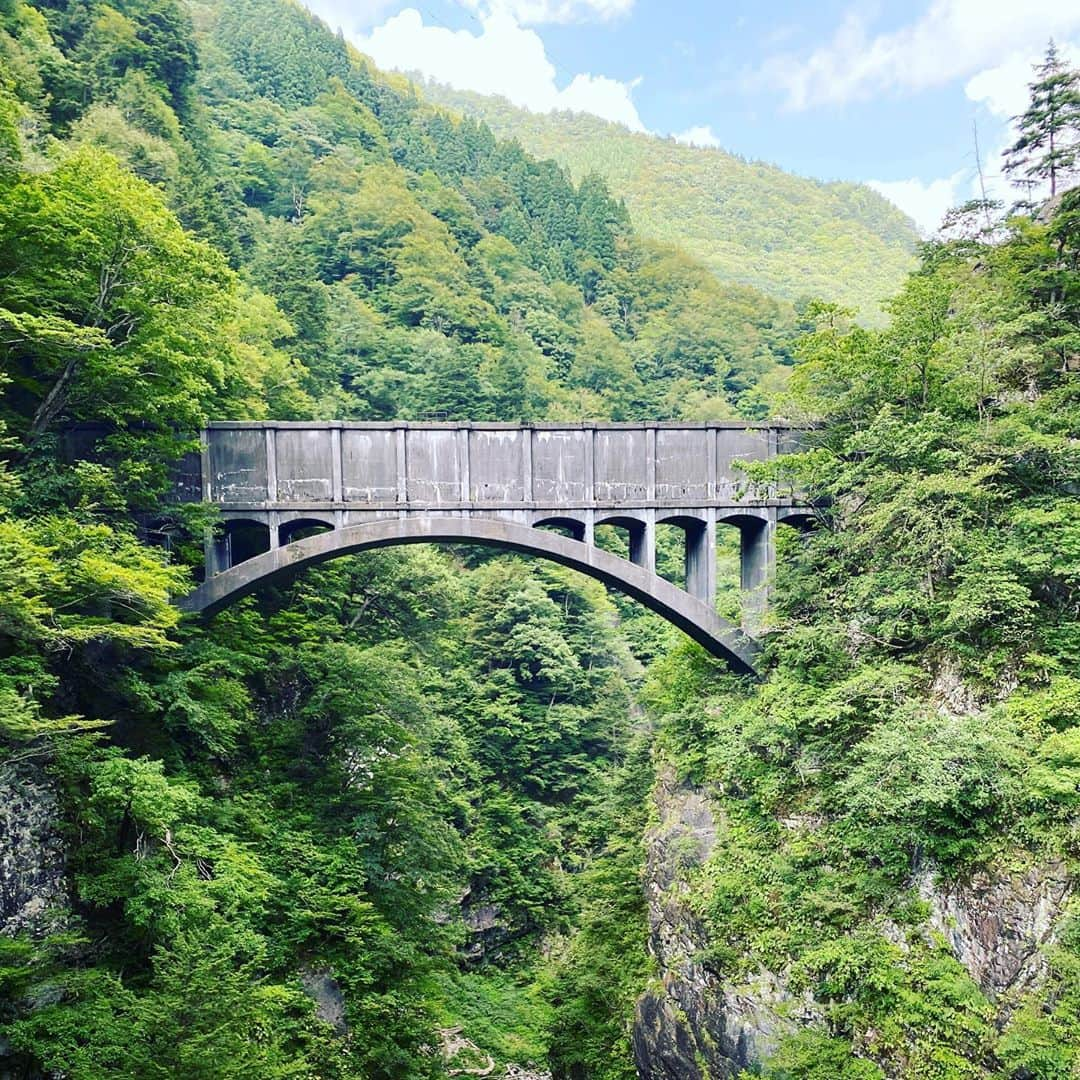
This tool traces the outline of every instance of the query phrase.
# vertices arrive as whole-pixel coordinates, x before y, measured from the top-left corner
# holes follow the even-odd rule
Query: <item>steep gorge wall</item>
[[[708,946],[708,930],[693,908],[689,876],[711,856],[718,840],[718,815],[703,789],[679,782],[670,766],[661,769],[655,795],[658,822],[649,831],[645,889],[649,916],[649,949],[660,971],[657,979],[637,1001],[633,1039],[637,1069],[643,1080],[725,1080],[770,1054],[780,1034],[801,1022],[812,1022],[817,1014],[812,1002],[795,999],[774,973],[763,971],[749,984],[739,987],[724,984],[700,959]]]
[[[11,937],[22,932],[40,936],[64,922],[67,904],[64,843],[59,830],[60,810],[56,791],[50,777],[40,766],[30,762],[8,763],[0,766],[0,934]]]
[[[722,841],[723,810],[702,789],[678,780],[671,766],[662,768],[655,794],[657,822],[649,831],[645,888],[649,915],[649,949],[659,973],[637,1002],[633,1039],[637,1070],[642,1080],[729,1080],[748,1068],[768,1062],[783,1037],[804,1026],[825,1024],[825,1009],[808,994],[792,993],[785,972],[762,970],[739,985],[720,979],[708,966],[709,930],[693,905],[693,877]],[[949,949],[993,1005],[998,1030],[1004,1026],[1022,996],[1038,989],[1047,975],[1046,949],[1053,944],[1075,889],[1066,865],[1055,858],[1041,863],[981,869],[960,880],[943,880],[930,865],[915,868],[908,885],[927,906],[928,915],[923,932]],[[903,1080],[904,1064],[878,1060],[885,1075]]]

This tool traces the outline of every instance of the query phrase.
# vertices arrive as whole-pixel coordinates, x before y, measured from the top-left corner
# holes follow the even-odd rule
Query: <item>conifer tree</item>
[[[1051,39],[1043,62],[1035,67],[1036,80],[1029,84],[1030,100],[1027,110],[1017,117],[1020,135],[1016,142],[1005,150],[1004,172],[1011,174],[1020,174],[1024,178],[1013,182],[1023,186],[1038,180],[1049,181],[1051,197],[1056,194],[1059,180],[1074,168],[1080,155],[1080,71],[1069,67],[1060,56],[1056,45]]]

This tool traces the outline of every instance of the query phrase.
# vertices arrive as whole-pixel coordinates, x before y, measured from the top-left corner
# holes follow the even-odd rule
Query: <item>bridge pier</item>
[[[742,597],[742,624],[747,633],[757,633],[762,628],[768,604],[770,584],[775,567],[775,536],[776,520],[775,511],[770,516],[762,518],[747,518],[740,527],[740,582]]]
[[[705,520],[688,519],[683,526],[685,534],[685,562],[686,590],[693,596],[711,606],[715,605],[716,589],[716,557],[715,520],[710,521],[708,515]]]
[[[655,573],[656,527],[656,515],[654,509],[646,509],[642,515],[643,519],[638,526],[629,529],[629,553],[630,561],[651,573]]]
[[[231,536],[227,530],[218,535],[213,529],[208,529],[204,538],[204,573],[207,580],[231,568],[232,564],[231,541]]]

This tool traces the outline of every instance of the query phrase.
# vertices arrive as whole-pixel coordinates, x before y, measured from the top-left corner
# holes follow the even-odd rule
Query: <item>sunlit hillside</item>
[[[587,114],[560,113],[541,115],[514,106],[505,99],[464,92],[428,82],[422,91],[430,99],[484,120],[499,137],[516,137],[529,153],[563,162],[578,180],[593,170],[606,177],[614,192],[625,199],[636,227],[646,236],[675,243],[704,262],[722,279],[748,283],[770,294],[794,300],[810,295],[840,302],[859,311],[868,322],[880,319],[880,301],[895,292],[912,265],[917,236],[913,222],[883,197],[866,186],[850,183],[824,183],[792,175],[772,165],[746,160],[725,151],[684,146],[669,138],[641,135]]]

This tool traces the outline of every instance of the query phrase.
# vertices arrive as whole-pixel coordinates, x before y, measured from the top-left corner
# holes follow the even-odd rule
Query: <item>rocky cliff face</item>
[[[809,997],[792,995],[782,973],[763,971],[739,987],[723,983],[698,960],[708,944],[707,934],[691,903],[690,872],[708,858],[718,841],[718,815],[702,791],[676,782],[671,772],[662,773],[655,796],[660,822],[649,831],[646,888],[650,929],[649,948],[657,963],[658,977],[637,1002],[633,1039],[638,1073],[645,1080],[725,1080],[770,1057],[783,1033],[824,1021],[824,1011]],[[941,879],[932,866],[919,867],[909,884],[929,906],[929,918],[921,933],[939,935],[996,1008],[998,1025],[1003,1028],[1020,998],[1040,985],[1046,974],[1045,948],[1051,944],[1075,889],[1063,862],[1051,861],[1019,867],[986,868],[960,880]],[[888,1076],[896,1075],[886,1060],[879,1063]]]
[[[48,776],[39,766],[25,762],[0,766],[0,934],[10,936],[20,933],[42,935],[62,925],[68,908],[64,873],[64,846],[58,831],[59,807],[55,790]]]
[[[38,938],[61,929],[66,924],[69,907],[66,888],[64,846],[57,827],[60,810],[55,789],[45,771],[31,762],[0,764],[0,935],[28,934]],[[8,1044],[0,1037],[0,1080],[36,1080],[44,1074],[19,1068],[11,1070]],[[9,999],[0,999],[0,1019],[14,1005]]]
[[[648,834],[647,893],[650,932],[649,947],[659,969],[659,979],[638,1000],[633,1035],[637,1069],[642,1080],[725,1080],[771,1053],[781,1032],[813,1020],[816,1014],[812,1002],[795,998],[776,975],[765,971],[741,986],[723,985],[698,959],[707,944],[705,930],[689,903],[688,872],[708,859],[717,841],[717,819],[703,791],[677,783],[669,771],[661,775],[655,797],[660,821]]]
[[[1020,996],[1039,987],[1046,975],[1045,947],[1052,943],[1073,888],[1066,866],[1057,860],[1018,869],[982,870],[961,881],[938,881],[932,868],[924,867],[914,875],[913,885],[930,907],[929,926],[943,937],[949,947],[997,1010],[999,1024],[1004,1024]]]

